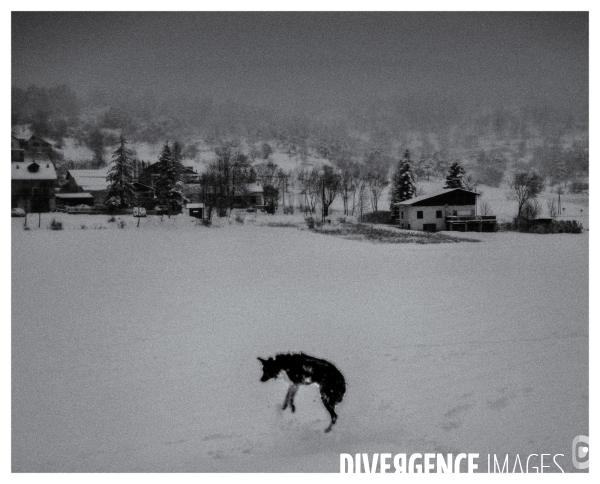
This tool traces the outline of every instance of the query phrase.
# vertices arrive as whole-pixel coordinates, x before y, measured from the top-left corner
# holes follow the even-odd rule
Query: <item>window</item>
[[[402,210],[400,213],[400,218],[403,219],[404,219],[404,213]]]
[[[436,211],[436,218],[443,218],[442,212],[443,211],[440,210]]]
[[[423,211],[417,211],[417,219],[423,219]]]

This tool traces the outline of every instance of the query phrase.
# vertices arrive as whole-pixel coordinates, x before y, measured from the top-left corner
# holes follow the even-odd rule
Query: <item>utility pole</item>
[[[323,177],[322,184],[322,223],[325,223],[325,180]]]

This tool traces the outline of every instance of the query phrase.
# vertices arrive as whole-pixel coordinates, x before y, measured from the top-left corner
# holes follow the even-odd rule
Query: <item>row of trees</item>
[[[336,160],[334,166],[325,166],[321,168],[314,168],[310,171],[300,171],[297,175],[304,203],[307,210],[314,213],[318,202],[321,204],[323,217],[328,215],[329,208],[337,196],[341,196],[345,215],[358,215],[361,219],[364,211],[368,204],[372,211],[378,211],[380,198],[385,188],[390,185],[389,176],[389,165],[382,159],[378,153],[374,152],[367,157],[366,163],[361,164],[344,159]],[[410,155],[410,151],[406,150],[392,177],[390,191],[390,206],[393,218],[396,211],[395,205],[399,202],[407,200],[417,196],[416,177]],[[472,177],[464,177],[465,170],[456,162],[449,167],[445,188],[463,188],[471,190],[475,190],[476,184]]]
[[[333,165],[298,170],[293,174],[287,174],[271,161],[254,165],[248,155],[244,154],[236,143],[226,143],[215,149],[216,158],[201,176],[202,194],[209,218],[215,208],[220,214],[233,209],[235,200],[248,194],[248,185],[257,182],[263,187],[264,198],[276,207],[281,193],[285,206],[285,196],[290,179],[298,184],[302,205],[306,212],[315,213],[319,204],[323,218],[328,216],[329,208],[338,196],[342,198],[344,214],[362,216],[368,207],[378,212],[381,195],[389,183],[389,161],[377,151],[369,153],[364,163],[358,163],[345,157],[334,159]],[[167,142],[163,148],[158,164],[158,176],[154,184],[157,203],[164,206],[168,212],[179,211],[185,199],[181,180],[182,166],[181,146],[176,142],[171,149]],[[132,206],[135,193],[134,184],[133,154],[126,146],[126,140],[121,136],[119,147],[115,150],[107,177],[108,193],[105,204],[112,209],[120,209]],[[406,150],[392,179],[390,205],[416,196],[416,182],[409,150]],[[447,181],[446,188],[464,187],[462,180],[463,169],[456,163],[451,166]],[[292,202],[290,193],[288,203]]]
[[[329,208],[337,197],[341,197],[344,215],[358,215],[360,218],[370,205],[372,211],[378,211],[380,200],[384,190],[389,184],[389,160],[377,151],[373,151],[367,155],[364,163],[360,163],[344,156],[331,160],[333,165],[325,165],[309,169],[301,169],[296,172],[296,178],[299,185],[302,205],[307,212],[315,213],[317,204],[320,204],[323,218],[329,215]]]
[[[183,171],[181,145],[175,142],[172,147],[165,142],[158,164],[158,175],[154,184],[156,202],[165,208],[169,216],[173,212],[180,211],[185,200],[181,175]],[[118,148],[113,152],[111,164],[107,174],[107,196],[104,205],[113,210],[128,208],[140,200],[134,200],[137,192],[134,185],[134,160],[133,153],[126,146],[126,140],[121,135]]]
[[[271,161],[254,165],[250,157],[242,152],[236,143],[226,143],[215,149],[216,158],[201,176],[202,195],[209,219],[216,208],[220,215],[232,210],[236,201],[248,194],[250,184],[260,182],[265,198],[273,204],[277,204],[281,193],[285,206],[285,196],[289,183],[297,183],[301,197],[300,204],[307,213],[316,213],[319,205],[323,219],[328,216],[330,206],[338,196],[342,198],[344,214],[362,216],[369,204],[372,211],[377,211],[382,193],[390,183],[388,179],[389,165],[377,152],[370,153],[364,163],[358,163],[343,157],[336,159],[334,164],[298,170],[294,174],[286,173]],[[185,200],[181,178],[183,170],[181,145],[165,143],[159,161],[154,187],[157,204],[162,205],[169,214],[180,211]],[[135,202],[133,154],[127,147],[125,139],[121,136],[119,146],[113,153],[111,165],[107,175],[107,194],[105,205],[113,210],[131,207]],[[536,172],[516,172],[510,184],[509,198],[517,202],[517,221],[531,218],[536,206],[536,198],[544,188],[543,177]],[[396,204],[417,196],[416,178],[409,150],[405,150],[392,177],[390,191],[390,204],[393,218]],[[462,166],[457,161],[449,167],[444,188],[461,188],[475,191],[477,183],[471,176],[467,176]],[[288,203],[292,203],[292,191],[288,195]]]

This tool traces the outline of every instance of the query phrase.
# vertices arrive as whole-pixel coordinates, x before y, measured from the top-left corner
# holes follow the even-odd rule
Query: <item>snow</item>
[[[498,454],[562,453],[564,470],[570,471],[571,442],[576,435],[588,434],[588,235],[466,234],[482,240],[482,244],[375,244],[319,235],[306,230],[260,226],[261,219],[212,227],[196,226],[190,217],[147,217],[137,229],[132,216],[123,230],[105,216],[43,214],[41,229],[30,215],[31,231],[22,230],[23,219],[12,219],[12,471],[205,471],[214,472],[251,471],[339,472],[339,453],[477,452]],[[302,387],[296,396],[296,414],[280,411],[287,385],[283,380],[261,384],[259,357],[300,350],[335,363],[345,376],[349,386],[332,433],[323,433],[329,421],[315,387]],[[65,222],[63,232],[45,228],[52,216]],[[88,230],[103,225],[108,230]]]

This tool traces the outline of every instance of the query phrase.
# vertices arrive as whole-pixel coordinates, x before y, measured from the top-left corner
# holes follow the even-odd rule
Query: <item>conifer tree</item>
[[[398,203],[413,198],[416,192],[415,176],[412,167],[409,150],[406,150],[403,157],[398,163],[398,167],[392,178],[392,183],[390,201],[391,220],[393,221],[398,219],[399,215],[399,208],[395,205]]]
[[[169,217],[172,210],[177,212],[181,209],[184,198],[182,190],[181,178],[182,166],[179,159],[174,159],[171,149],[166,142],[158,162],[158,178],[155,184],[156,196],[160,204],[167,207]],[[175,157],[179,158],[177,152]]]
[[[464,186],[462,178],[465,173],[465,171],[458,162],[454,162],[450,167],[446,179],[446,183],[444,188],[464,188]]]
[[[406,150],[403,157],[398,164],[398,168],[393,177],[391,193],[391,204],[392,210],[395,203],[401,202],[413,198],[416,192],[415,176],[412,167],[409,150]]]
[[[107,196],[104,204],[112,209],[129,207],[132,199],[134,190],[133,185],[133,161],[132,152],[126,148],[126,141],[121,135],[119,147],[114,152],[112,156],[112,163],[107,175],[106,180],[109,184],[107,188]]]

